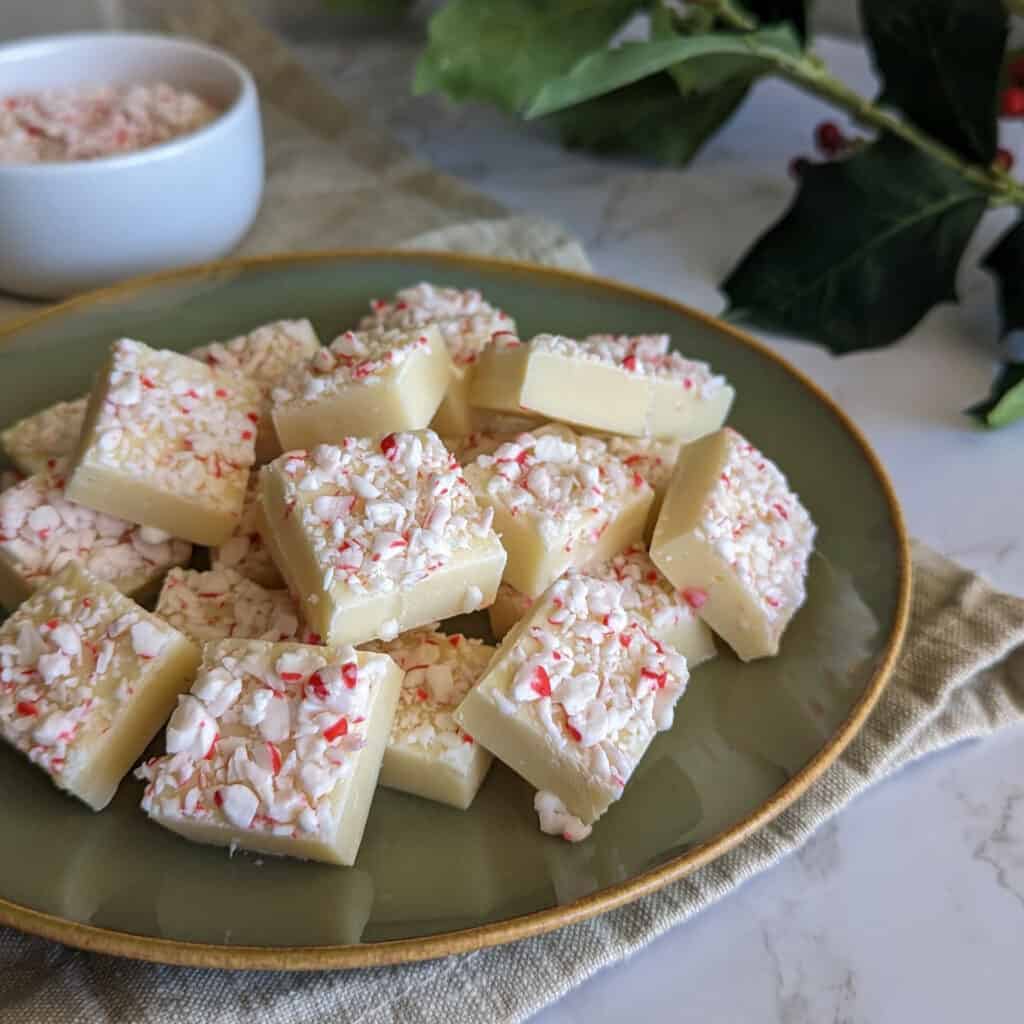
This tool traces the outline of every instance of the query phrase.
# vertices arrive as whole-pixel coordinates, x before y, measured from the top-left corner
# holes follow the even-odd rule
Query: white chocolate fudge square
[[[320,349],[306,366],[273,391],[273,422],[283,449],[311,448],[320,443],[336,443],[347,436],[379,435],[390,431],[415,430],[428,426],[445,394],[451,373],[451,359],[438,327],[430,325],[415,329],[344,333],[327,347]]]
[[[685,657],[690,670],[716,654],[712,632],[699,618],[692,607],[658,570],[643,547],[634,545],[604,562],[587,566],[582,573],[593,578],[614,581],[622,586],[622,606],[629,614],[642,618],[653,636],[674,648]],[[499,588],[495,603],[488,608],[492,630],[498,640],[525,617],[535,603],[533,599],[504,583]]]
[[[392,639],[405,630],[486,606],[493,600],[507,557],[492,527],[492,511],[478,507],[457,463],[432,431],[387,434],[383,439],[348,438],[339,446],[321,445],[311,452],[288,452],[260,472],[268,544],[292,592],[299,598],[307,625],[331,644],[364,642],[375,638]]]
[[[263,538],[266,531],[262,505],[259,499],[259,473],[254,471],[250,474],[240,523],[231,537],[222,544],[210,549],[211,567],[234,570],[264,588],[272,590],[284,588],[285,583]]]
[[[312,638],[302,625],[295,603],[286,590],[266,590],[232,570],[224,569],[205,571],[173,569],[166,576],[155,610],[156,614],[200,645],[224,639],[256,639],[277,642],[293,640],[311,644]]]
[[[65,495],[65,481],[61,472],[44,472],[33,476],[0,493],[0,602],[10,610],[72,561],[77,561],[96,578],[110,582],[125,595],[137,595],[157,583],[167,569],[190,560],[192,545],[147,527],[142,527],[69,501]]]
[[[657,519],[682,443],[674,439],[640,438],[611,435],[605,438],[610,451],[621,459],[628,469],[639,472],[654,490],[654,497],[645,528],[645,541],[650,542]]]
[[[534,606],[523,622],[506,637],[485,674],[456,711],[456,720],[480,743],[539,790],[553,793],[569,813],[589,826],[617,799],[658,730],[671,728],[675,704],[689,680],[685,657],[651,636],[644,622],[624,610],[622,586],[612,581],[576,576],[557,581]]]
[[[359,329],[411,329],[434,323],[439,328],[449,351],[452,367],[448,389],[431,423],[432,428],[441,436],[462,436],[476,429],[476,417],[469,401],[475,365],[497,331],[516,331],[515,322],[504,312],[487,302],[478,290],[464,290],[422,283],[402,290],[390,301],[375,300],[371,303],[372,313],[361,321]]]
[[[320,343],[309,319],[275,321],[261,326],[248,333],[224,342],[214,342],[191,350],[189,356],[204,362],[215,370],[244,376],[256,383],[262,396],[255,446],[256,460],[261,463],[269,461],[282,452],[271,420],[272,390],[287,380],[297,367],[307,363],[320,348]]]
[[[504,355],[478,370],[474,400],[478,405],[509,410],[513,407],[587,428],[634,436],[671,437],[689,441],[721,427],[734,397],[733,389],[704,363],[689,360],[670,350],[668,335],[593,335],[580,340],[542,333],[525,346],[508,346]]]
[[[212,545],[226,541],[240,522],[249,470],[254,461],[254,443],[260,398],[257,387],[243,378],[216,372],[186,356],[167,351],[157,351],[133,340],[116,341],[91,397],[82,439],[68,480],[67,495],[73,501],[201,544]]]
[[[626,469],[621,460],[610,454],[607,445],[597,438],[577,435],[567,427],[554,425],[520,436],[496,449],[492,455],[481,455],[465,469],[466,478],[479,502],[494,509],[494,525],[509,556],[504,580],[531,597],[537,596],[569,568],[604,559],[640,539],[654,493],[640,474]]]
[[[49,774],[54,783],[98,811],[111,801],[121,781],[172,711],[177,695],[187,688],[200,661],[199,649],[168,624],[148,613],[108,584],[96,579],[73,563],[37,591],[0,627],[0,736]]]
[[[17,422],[0,434],[0,444],[15,466],[26,475],[57,469],[62,460],[70,459],[78,444],[86,414],[87,398],[83,397],[67,402],[59,402]]]
[[[409,631],[390,643],[373,643],[372,648],[390,656],[404,672],[402,690],[380,776],[381,785],[463,809],[469,808],[489,769],[493,757],[454,721],[453,713],[486,668],[495,648],[460,634],[446,635],[431,629]]]
[[[651,549],[652,559],[710,627],[744,660],[776,654],[785,627],[805,599],[805,579],[815,534],[814,523],[779,469],[736,431],[727,428],[682,449],[656,527]]]
[[[348,646],[330,648],[229,639],[206,646],[201,670],[190,692],[182,696],[166,728],[166,754],[147,761],[137,774],[148,781],[141,806],[154,821],[192,841],[346,865],[355,863],[396,706],[402,673],[392,660],[380,654],[358,653]]]

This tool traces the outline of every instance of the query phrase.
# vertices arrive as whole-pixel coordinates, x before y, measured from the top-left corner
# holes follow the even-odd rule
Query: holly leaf
[[[1001,0],[860,0],[863,20],[883,86],[881,101],[896,107],[914,124],[970,160],[987,165],[994,159],[997,145],[997,103],[999,79],[1009,22]]]
[[[737,56],[749,61],[752,69],[768,69],[778,57],[796,58],[800,52],[800,46],[792,29],[787,26],[777,26],[742,34],[718,32],[624,44],[616,49],[606,49],[582,58],[569,72],[545,82],[526,110],[526,118],[542,116],[616,90],[684,62],[709,57]]]
[[[1004,365],[996,379],[989,397],[968,409],[967,413],[975,417],[979,422],[991,428],[1002,427],[1016,420],[1024,418],[1024,363],[1009,363]]]
[[[642,0],[476,0],[451,0],[429,20],[429,43],[417,66],[413,86],[415,94],[441,90],[455,100],[487,100],[512,113],[526,108],[545,83],[571,69],[583,56],[603,48],[633,12],[646,5]]]
[[[805,171],[796,198],[781,220],[757,241],[724,283],[732,317],[810,337],[838,353],[886,345],[910,330],[934,304],[955,298],[955,277],[959,260],[986,205],[986,194],[955,171],[894,137],[886,136],[844,161],[811,166]]]
[[[558,116],[566,145],[605,153],[636,152],[670,164],[683,165],[695,155],[706,140],[726,121],[746,95],[750,84],[744,81],[728,83],[710,94],[681,95],[672,77],[663,72],[572,108]]]

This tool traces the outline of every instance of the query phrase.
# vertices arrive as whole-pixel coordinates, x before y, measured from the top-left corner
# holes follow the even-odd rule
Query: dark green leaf
[[[805,0],[743,0],[743,7],[756,17],[759,23],[766,25],[787,22],[791,25],[801,40],[806,38],[806,5]]]
[[[545,83],[571,69],[583,56],[603,48],[632,13],[645,5],[644,0],[451,0],[430,19],[428,46],[416,69],[414,92],[443,91],[456,100],[485,100],[516,113],[527,107]]]
[[[683,62],[700,58],[723,56],[740,56],[763,68],[769,67],[774,58],[799,56],[800,46],[791,28],[784,26],[763,29],[743,34],[717,33],[656,39],[645,42],[625,44],[615,49],[601,51],[585,57],[567,73],[545,83],[527,109],[526,117],[535,117],[554,112],[618,89]]]
[[[1002,333],[1007,336],[1010,332],[1024,330],[1024,220],[1019,220],[1014,226],[1006,232],[984,259],[982,265],[996,276],[1002,319]]]
[[[1024,418],[1024,363],[1005,364],[996,379],[989,397],[966,411],[988,427],[995,428],[1004,426],[1016,420]]]
[[[861,0],[862,16],[883,84],[882,101],[899,108],[912,122],[968,159],[988,165],[995,156],[997,141],[997,91],[1007,32],[1007,15],[1001,0]]]
[[[572,108],[557,116],[566,144],[602,152],[637,152],[671,164],[685,164],[732,113],[746,94],[748,86],[744,81],[729,83],[707,95],[682,96],[671,77],[662,73]]]
[[[796,199],[780,221],[756,242],[724,284],[734,316],[809,337],[837,352],[883,346],[905,333],[935,304],[955,297],[955,276],[960,257],[986,205],[986,194],[954,171],[896,138],[885,137],[846,160],[807,168]]]

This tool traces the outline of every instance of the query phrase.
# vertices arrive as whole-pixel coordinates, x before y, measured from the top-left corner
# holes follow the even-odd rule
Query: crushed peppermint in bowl
[[[138,33],[81,33],[29,39],[0,46],[0,239],[0,290],[41,298],[59,298],[128,277],[222,257],[237,244],[258,212],[264,181],[262,130],[256,88],[249,71],[226,53],[190,40]]]

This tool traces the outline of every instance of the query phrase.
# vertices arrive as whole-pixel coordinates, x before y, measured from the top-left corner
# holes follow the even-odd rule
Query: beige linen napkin
[[[970,737],[979,737],[1024,718],[1024,601],[995,592],[979,579],[922,546],[914,547],[915,594],[907,644],[890,685],[863,730],[840,759],[789,810],[728,854],[660,892],[611,913],[542,937],[439,961],[397,967],[297,975],[193,970],[119,961],[0,929],[0,1018],[7,1024],[70,1024],[81,1020],[138,1024],[250,1024],[370,1024],[523,1020],[604,966],[628,956],[800,846],[814,830],[865,789],[918,756]],[[275,39],[229,4],[202,4],[199,15],[188,14],[190,6],[174,1],[163,25],[217,42],[258,70],[268,137],[268,200],[242,251],[395,244],[485,252],[586,269],[586,259],[578,244],[544,221],[506,217],[498,206],[418,164],[309,79]],[[0,319],[26,307],[0,298]]]

